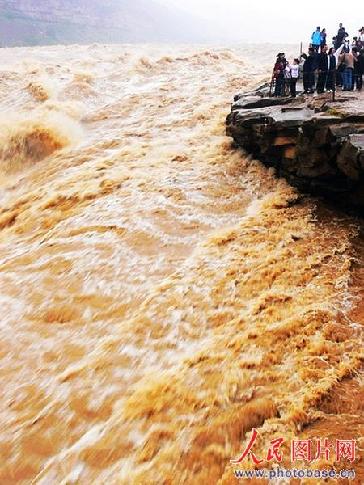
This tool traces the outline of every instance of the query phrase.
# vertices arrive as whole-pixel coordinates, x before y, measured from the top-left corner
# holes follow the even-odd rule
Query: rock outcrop
[[[306,192],[327,197],[342,205],[354,207],[364,214],[364,98],[362,94],[353,93],[337,96],[336,102],[332,102],[328,95],[313,97],[285,98],[261,97],[261,89],[257,92],[236,96],[231,112],[227,118],[227,134],[232,137],[237,145],[266,164],[275,167],[278,175],[284,177],[293,185]]]

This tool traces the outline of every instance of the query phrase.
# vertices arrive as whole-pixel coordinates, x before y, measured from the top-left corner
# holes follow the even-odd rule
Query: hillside
[[[184,13],[166,7],[153,0],[105,0],[101,3],[97,0],[45,0],[41,2],[37,0],[0,0],[0,45],[4,47],[11,46],[67,43],[118,42],[196,42],[208,40],[208,36],[202,22]]]

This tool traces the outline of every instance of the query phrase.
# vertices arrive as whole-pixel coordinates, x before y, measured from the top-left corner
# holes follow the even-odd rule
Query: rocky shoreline
[[[265,85],[252,92],[235,96],[234,102],[226,121],[227,135],[232,137],[236,145],[267,165],[275,167],[278,176],[286,178],[292,185],[305,192],[326,197],[342,206],[355,209],[360,215],[364,215],[364,93],[348,92],[336,94],[336,100],[332,102],[332,96],[328,94],[314,96],[300,96],[296,98],[277,98],[267,97],[267,86]]]

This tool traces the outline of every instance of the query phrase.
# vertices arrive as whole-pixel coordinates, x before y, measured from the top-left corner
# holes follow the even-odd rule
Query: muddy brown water
[[[259,429],[258,454],[274,437],[326,436],[361,438],[363,427],[362,398],[363,240],[359,220],[324,208],[322,202],[298,196],[297,192],[268,169],[233,149],[224,134],[224,122],[233,94],[264,81],[277,47],[267,45],[258,65],[259,47],[225,48],[92,45],[2,50],[0,77],[1,128],[0,141],[1,172],[0,253],[1,322],[0,357],[0,484],[68,484],[235,483],[229,460],[238,454],[252,427]],[[362,461],[353,465],[362,478]]]

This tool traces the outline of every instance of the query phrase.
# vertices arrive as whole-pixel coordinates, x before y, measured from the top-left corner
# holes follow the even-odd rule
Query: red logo
[[[347,460],[351,463],[355,461],[356,455],[356,440],[341,440],[337,439],[331,442],[327,438],[311,440],[313,439],[292,440],[290,443],[290,453],[291,462],[302,461],[310,463],[321,459],[329,461],[333,453],[335,453],[335,461]],[[232,464],[237,465],[242,463],[245,459],[250,460],[255,464],[258,465],[264,462],[276,462],[281,463],[283,458],[283,453],[280,448],[286,440],[282,437],[277,438],[271,441],[269,447],[263,457],[257,457],[253,450],[254,445],[258,438],[258,431],[253,427],[251,437],[244,450],[236,459],[230,460]]]

